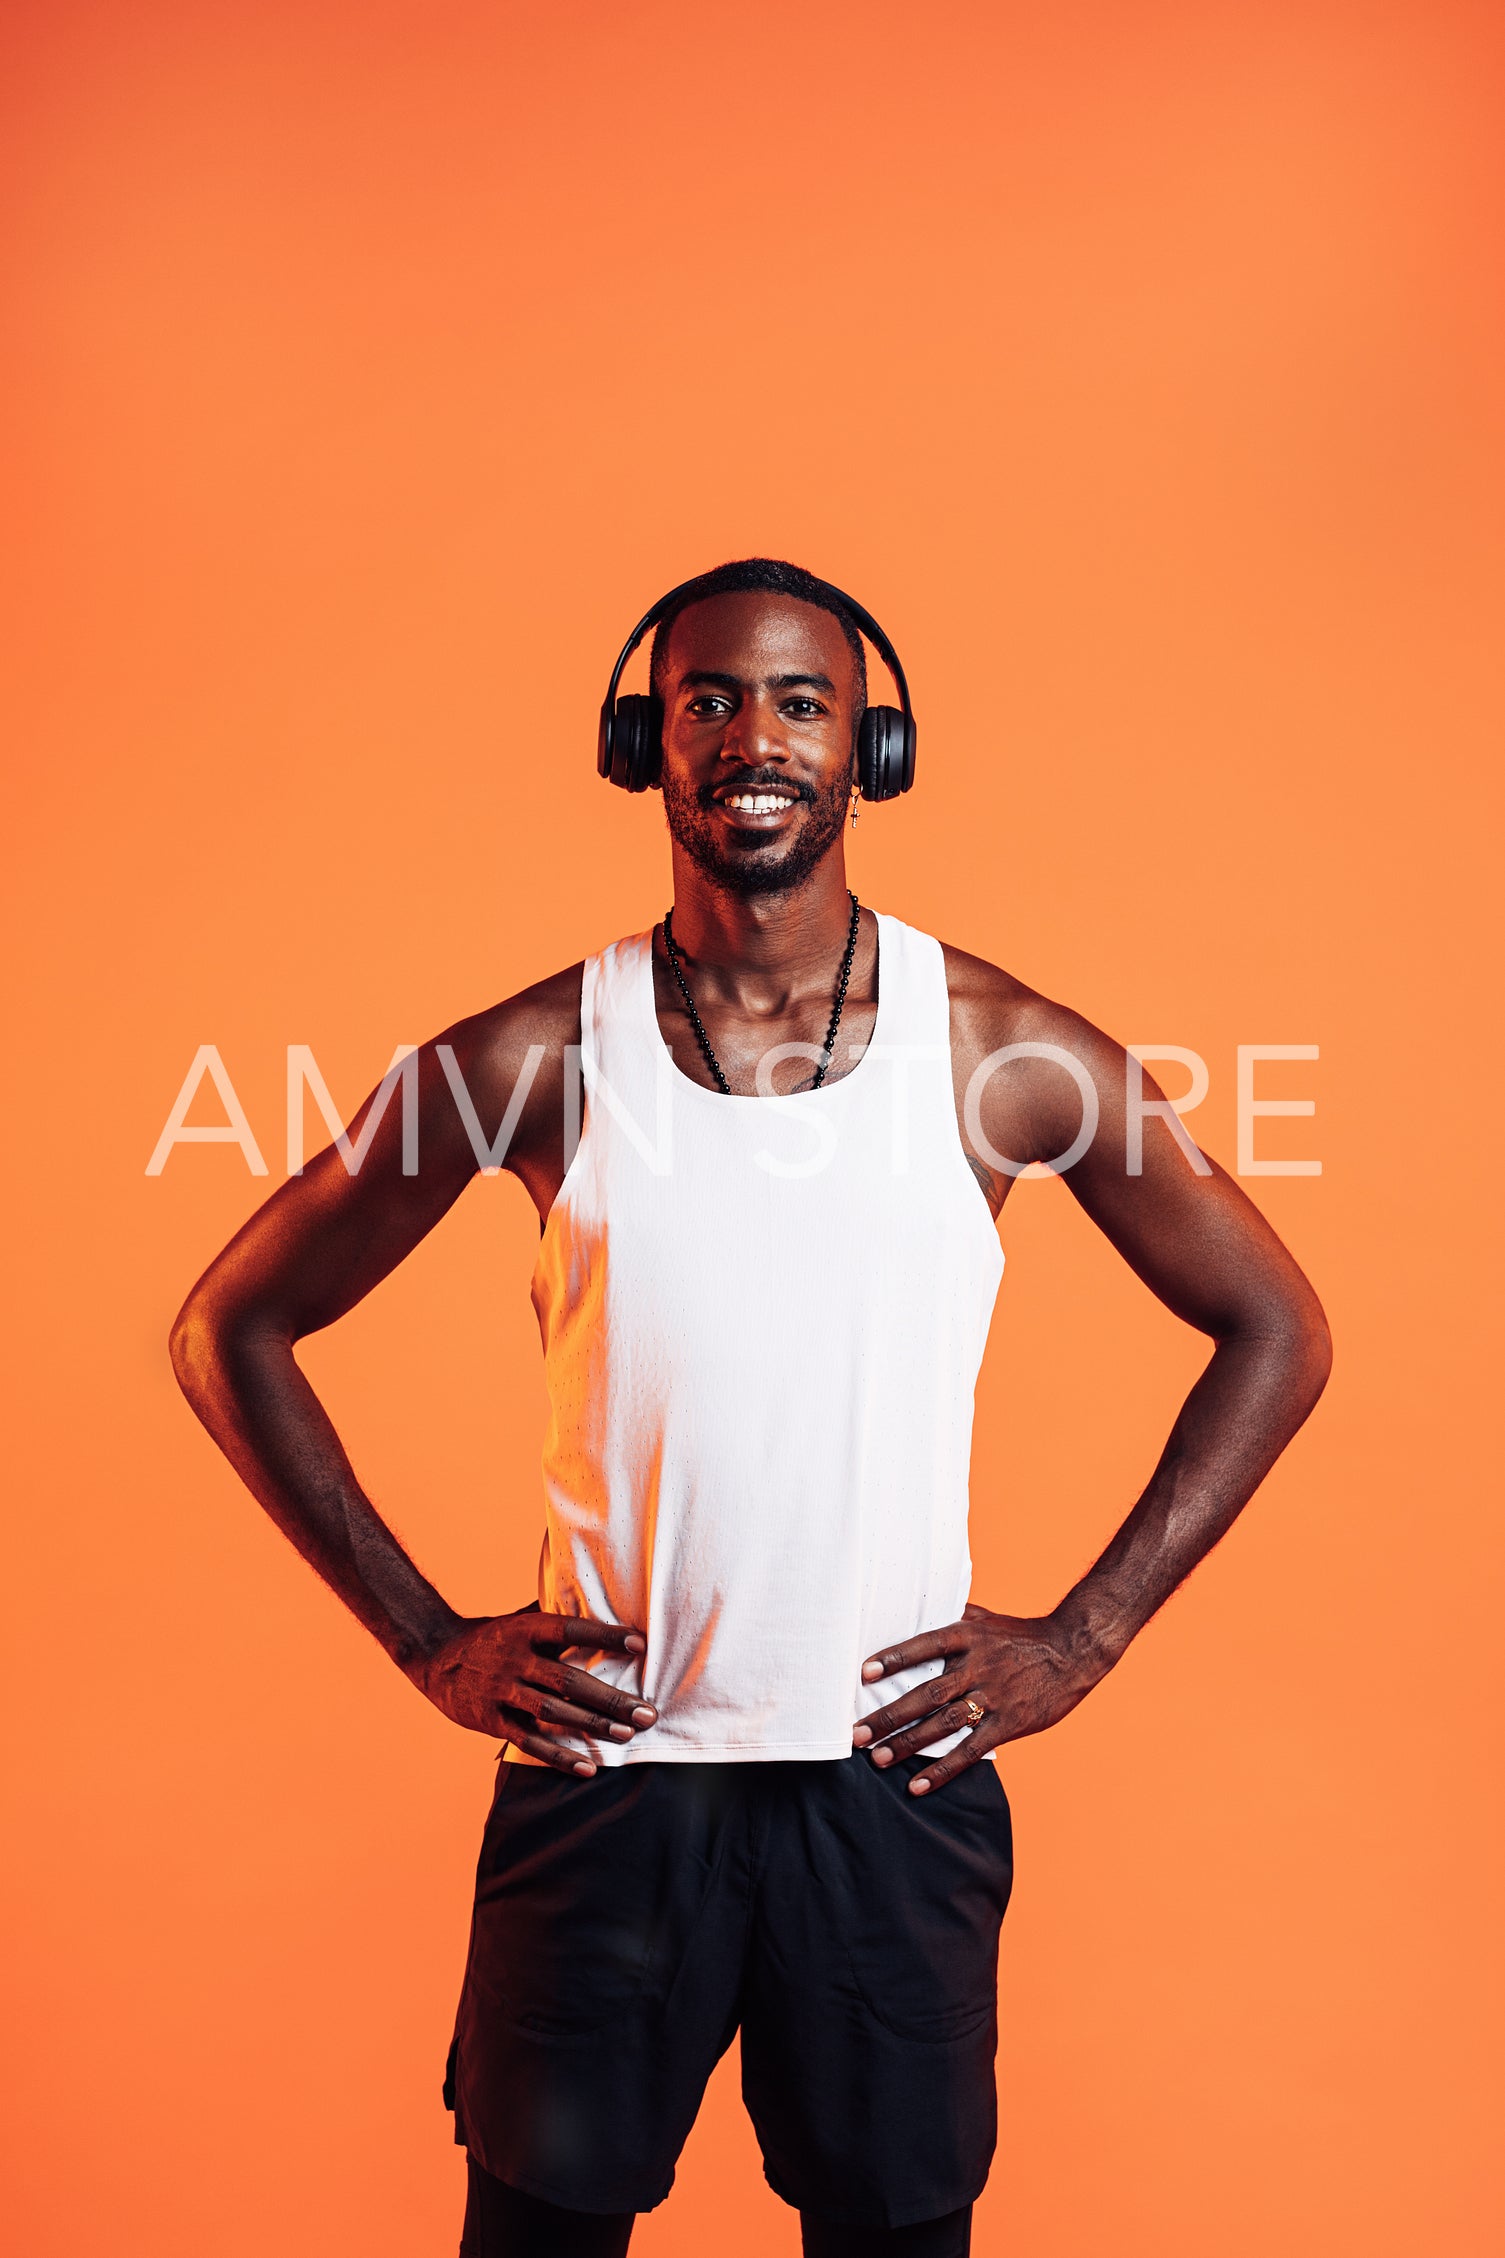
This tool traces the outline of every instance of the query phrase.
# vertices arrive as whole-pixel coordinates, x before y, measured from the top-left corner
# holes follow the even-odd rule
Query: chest
[[[704,987],[687,1002],[666,962],[654,961],[654,1007],[661,1039],[678,1072],[709,1090],[719,1088],[707,1046],[734,1093],[784,1096],[809,1088],[835,1021],[834,1052],[823,1079],[827,1087],[850,1074],[872,1040],[879,1010],[874,967],[850,982],[843,998],[817,991],[767,1002],[735,1001]]]

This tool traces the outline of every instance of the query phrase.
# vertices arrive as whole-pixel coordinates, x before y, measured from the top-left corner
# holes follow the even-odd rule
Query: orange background
[[[921,716],[921,788],[861,823],[852,861],[862,895],[1072,1001],[1127,1040],[1194,1046],[1214,1078],[1197,1134],[1231,1164],[1236,1043],[1318,1042],[1320,1063],[1261,1069],[1260,1094],[1316,1097],[1316,1119],[1261,1123],[1260,1151],[1321,1157],[1322,1178],[1251,1184],[1330,1304],[1339,1360],[1327,1401],[1236,1532],[1079,1714],[1004,1759],[1020,1843],[1003,1970],[1002,2142],[976,2249],[1078,2258],[1410,2257],[1497,2247],[1484,2129],[1497,2120],[1499,1519],[1494,1504],[1498,1243],[1486,1234],[1497,1059],[1481,975],[1500,737],[1502,40],[1492,4],[1242,5],[555,0],[555,5],[15,0],[7,12],[10,747],[8,1237],[10,1807],[12,2247],[73,2258],[407,2258],[454,2248],[461,2172],[438,2097],[491,1754],[425,1708],[241,1492],[175,1394],[164,1333],[185,1286],[261,1194],[234,1148],[180,1149],[156,1182],[142,1170],[197,1044],[217,1042],[279,1179],[285,1045],[308,1041],[347,1114],[393,1049],[653,918],[667,897],[661,813],[595,782],[594,711],[617,639],[661,586],[730,554],[787,553],[853,588],[898,637]],[[457,1606],[513,1605],[533,1589],[542,1393],[527,1287],[536,1224],[516,1185],[481,1183],[396,1278],[307,1357],[376,1496]],[[1019,1611],[1051,1605],[1124,1513],[1201,1355],[1050,1184],[1022,1184],[1005,1214],[1009,1269],[980,1393],[974,1516],[979,1596]],[[794,2251],[795,2221],[763,2188],[729,2062],[719,2074],[670,2202],[639,2231],[645,2254]]]

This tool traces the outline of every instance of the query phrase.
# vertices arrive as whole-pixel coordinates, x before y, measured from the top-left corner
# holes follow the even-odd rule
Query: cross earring
[[[852,792],[850,814],[852,828],[855,830],[858,820],[860,804],[860,789],[854,785]]]

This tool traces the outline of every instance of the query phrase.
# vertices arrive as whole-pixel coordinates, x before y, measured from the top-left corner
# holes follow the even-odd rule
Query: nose
[[[770,695],[756,691],[744,699],[729,720],[719,753],[720,759],[729,765],[752,768],[772,763],[788,763],[790,751],[781,728],[776,704]]]

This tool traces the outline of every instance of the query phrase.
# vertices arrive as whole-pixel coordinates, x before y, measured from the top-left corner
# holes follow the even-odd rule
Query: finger
[[[508,1730],[513,1723],[555,1748],[564,1746],[565,1733],[585,1734],[598,1739],[604,1736],[600,1718],[583,1711],[545,1691],[524,1685],[517,1688],[511,1698],[500,1701],[497,1705],[503,1717],[509,1721]],[[614,1724],[604,1729],[604,1735],[622,1744],[636,1737],[630,1727]],[[585,1757],[587,1752],[570,1748],[566,1753],[575,1758]]]
[[[553,1695],[540,1693],[537,1698],[536,1715],[541,1721],[600,1737],[602,1730],[601,1715],[589,1712]],[[620,1744],[628,1743],[635,1738],[634,1727],[623,1722],[613,1721],[605,1727],[607,1737]]]
[[[853,1729],[853,1746],[863,1747],[884,1739],[899,1728],[923,1717],[953,1701],[966,1698],[968,1689],[965,1677],[958,1673],[950,1673],[929,1680],[882,1708],[867,1714]]]
[[[578,1751],[521,1728],[509,1727],[506,1736],[510,1743],[552,1768],[583,1777],[593,1777],[597,1769],[595,1762]]]
[[[990,1734],[980,1727],[953,1749],[918,1773],[909,1781],[907,1792],[912,1795],[922,1795],[933,1792],[988,1755],[1000,1742],[997,1732]]]
[[[594,1618],[539,1614],[536,1625],[530,1626],[535,1646],[566,1648],[607,1649],[639,1653],[646,1652],[646,1639],[635,1627],[601,1621]]]
[[[940,1709],[933,1715],[890,1738],[872,1752],[872,1761],[881,1769],[912,1755],[950,1733],[975,1728],[980,1722],[972,1695],[963,1693]]]
[[[572,1666],[541,1661],[523,1682],[576,1703],[593,1713],[643,1730],[657,1721],[657,1710],[641,1696],[612,1685]]]
[[[970,1629],[965,1623],[954,1623],[916,1636],[865,1661],[860,1673],[864,1682],[869,1682],[915,1663],[967,1652],[970,1644]]]

